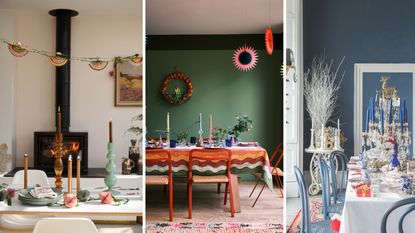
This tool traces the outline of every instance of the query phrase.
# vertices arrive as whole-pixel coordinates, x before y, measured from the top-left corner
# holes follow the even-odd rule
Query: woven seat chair
[[[169,220],[172,221],[173,219],[173,191],[172,164],[171,155],[169,151],[164,149],[152,149],[150,150],[146,150],[146,164],[151,163],[163,162],[164,161],[168,163],[168,175],[146,175],[146,182],[145,180],[146,185],[159,185],[168,186],[169,188]]]
[[[190,151],[188,167],[188,215],[189,219],[192,219],[192,205],[193,207],[192,198],[193,184],[198,183],[226,183],[225,192],[224,203],[226,206],[228,190],[229,191],[230,201],[231,217],[234,217],[234,207],[233,192],[231,182],[231,160],[232,152],[228,149],[194,149]],[[213,163],[218,163],[223,164],[226,168],[224,174],[210,175],[195,175],[193,169],[196,163],[207,162],[210,161]]]

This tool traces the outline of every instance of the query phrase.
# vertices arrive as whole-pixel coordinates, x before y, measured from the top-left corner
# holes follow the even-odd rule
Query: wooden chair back
[[[155,163],[163,161],[167,161],[168,165],[168,170],[169,180],[172,179],[172,162],[171,155],[169,151],[164,149],[147,149],[146,152],[146,164],[153,163]]]
[[[193,168],[195,161],[202,165],[203,161],[215,161],[219,164],[225,162],[226,166],[226,174],[227,174],[229,179],[230,179],[230,175],[231,165],[232,154],[231,150],[223,148],[219,148],[221,149],[194,149],[190,151],[188,167],[189,174],[189,178],[190,180],[193,175]]]

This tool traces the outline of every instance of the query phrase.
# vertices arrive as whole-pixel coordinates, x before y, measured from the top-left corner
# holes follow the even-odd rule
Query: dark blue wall
[[[354,101],[353,97],[354,85],[354,63],[415,63],[415,1],[409,0],[392,1],[388,0],[349,0],[345,1],[315,0],[303,0],[304,59],[305,71],[309,66],[314,56],[318,56],[324,52],[331,58],[338,62],[345,56],[345,60],[342,67],[346,72],[339,95],[338,103],[340,116],[343,123],[342,128],[348,139],[345,149],[348,155],[353,154],[353,127]],[[304,127],[304,147],[308,146],[309,142],[311,122],[306,120]],[[304,154],[304,169],[309,170],[310,155]],[[305,111],[305,120],[310,118]]]

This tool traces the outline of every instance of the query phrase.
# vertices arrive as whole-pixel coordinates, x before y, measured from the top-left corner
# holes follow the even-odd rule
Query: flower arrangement
[[[184,130],[183,131],[179,131],[176,133],[175,133],[177,141],[180,143],[185,143],[187,139],[189,136],[189,135],[188,131]]]
[[[217,126],[215,127],[214,128],[213,137],[216,138],[217,143],[218,142],[225,140],[227,135],[228,135],[228,130],[226,129],[221,128]]]
[[[239,114],[235,115],[237,122],[237,123],[229,132],[229,134],[233,135],[237,138],[239,138],[240,134],[246,132],[250,131],[251,128],[252,130],[253,125],[252,120],[246,115]]]
[[[16,190],[13,188],[7,188],[7,185],[0,185],[0,201],[4,201],[8,206],[10,206],[12,205],[11,198],[13,198],[15,196]]]

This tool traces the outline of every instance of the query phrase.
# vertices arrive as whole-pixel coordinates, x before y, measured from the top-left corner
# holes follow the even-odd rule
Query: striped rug
[[[151,223],[146,226],[146,233],[189,233],[193,232],[210,233],[235,233],[239,232],[244,233],[283,233],[283,224],[259,224],[237,223]]]

